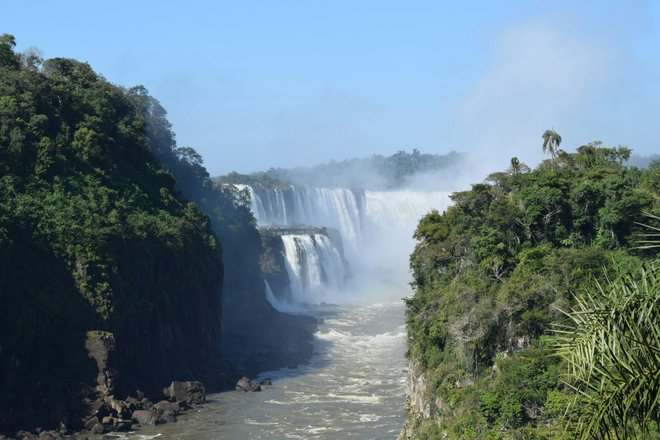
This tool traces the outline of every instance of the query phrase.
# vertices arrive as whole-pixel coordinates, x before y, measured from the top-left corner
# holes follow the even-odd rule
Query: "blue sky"
[[[660,2],[648,1],[428,1],[187,1],[6,1],[0,20],[0,32],[15,34],[19,50],[37,46],[46,58],[60,56],[87,61],[111,82],[126,86],[142,84],[166,107],[180,144],[197,148],[212,176],[230,171],[249,172],[280,166],[310,165],[324,161],[416,148],[423,152],[472,151],[486,173],[505,165],[513,154],[532,165],[540,160],[541,132],[553,126],[564,138],[562,146],[569,151],[585,143],[600,139],[607,145],[629,145],[639,154],[660,153],[656,130],[660,122]]]

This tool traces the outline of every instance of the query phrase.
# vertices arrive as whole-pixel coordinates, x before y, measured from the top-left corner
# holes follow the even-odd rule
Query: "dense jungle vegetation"
[[[217,386],[225,379],[220,353],[220,325],[222,278],[221,246],[214,235],[209,218],[179,196],[172,171],[158,163],[153,154],[154,143],[146,134],[146,116],[139,104],[144,90],[126,90],[110,84],[84,63],[58,57],[44,61],[34,54],[15,54],[13,37],[4,34],[0,39],[0,304],[0,390],[4,396],[0,418],[0,428],[24,426],[35,420],[48,425],[71,414],[79,381],[95,383],[94,369],[86,355],[83,341],[88,330],[112,331],[119,347],[115,367],[120,370],[119,387],[125,390],[157,391],[174,376],[200,377]],[[168,153],[183,163],[190,163],[183,150],[171,149]]]
[[[136,388],[157,395],[173,379],[198,379],[212,389],[229,385],[236,374],[295,364],[311,352],[311,320],[302,317],[287,319],[266,303],[259,265],[261,242],[251,210],[231,188],[214,185],[194,148],[178,146],[164,110],[144,87],[124,88],[109,83],[86,63],[64,58],[43,59],[35,52],[17,53],[13,36],[0,35],[0,305],[0,412],[0,432],[27,426],[45,426],[62,421],[75,428],[79,382],[96,383],[96,370],[83,345],[88,330],[112,332],[118,350],[112,366],[119,371],[117,393],[135,393]]]
[[[514,158],[508,171],[495,173],[470,190],[452,194],[453,205],[445,213],[431,212],[421,219],[414,237],[419,241],[410,259],[415,295],[406,300],[410,361],[425,373],[430,389],[425,397],[431,408],[431,417],[411,420],[418,438],[491,439],[630,438],[658,438],[660,359],[660,274],[653,234],[660,208],[660,162],[654,162],[646,169],[624,166],[631,152],[626,147],[604,148],[598,142],[580,147],[574,154],[557,150],[561,137],[548,130],[544,147],[552,156],[533,171]]]

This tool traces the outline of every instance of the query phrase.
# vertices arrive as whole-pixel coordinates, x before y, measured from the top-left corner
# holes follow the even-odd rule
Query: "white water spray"
[[[241,185],[241,189],[248,189],[251,197],[251,207],[259,226],[305,226],[327,227],[337,229],[341,236],[344,253],[350,267],[351,287],[375,293],[377,299],[400,298],[409,280],[408,257],[414,247],[413,233],[420,218],[432,209],[443,211],[450,205],[449,192],[428,192],[404,190],[394,191],[366,191],[341,188],[306,188],[293,186],[275,189],[253,188]],[[282,235],[293,300],[297,302],[316,303],[321,301],[332,302],[342,302],[349,297],[351,302],[358,300],[368,301],[374,298],[357,298],[349,294],[343,295],[340,291],[347,274],[345,266],[341,262],[341,255],[326,236],[320,234],[312,235],[294,235]]]

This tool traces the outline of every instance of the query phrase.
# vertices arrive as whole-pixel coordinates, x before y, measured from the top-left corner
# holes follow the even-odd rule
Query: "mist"
[[[269,299],[280,311],[291,311],[317,304],[361,305],[400,300],[412,294],[410,283],[411,279],[408,259],[415,246],[413,234],[421,217],[433,210],[443,212],[451,203],[450,192],[469,188],[472,177],[471,168],[465,156],[454,153],[443,155],[430,155],[414,150],[410,153],[401,151],[389,157],[376,155],[368,158],[325,163],[310,168],[276,169],[250,175],[230,175],[217,178],[220,182],[235,184],[238,188],[249,192],[252,211],[259,227],[280,237],[281,244],[271,251],[283,257],[279,264],[285,267],[288,286],[282,286],[281,278],[265,275]],[[341,267],[342,258],[347,266]]]

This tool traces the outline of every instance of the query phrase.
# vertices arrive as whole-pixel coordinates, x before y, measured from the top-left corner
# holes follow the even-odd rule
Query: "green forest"
[[[417,439],[469,439],[658,438],[660,380],[660,313],[658,307],[660,279],[657,256],[660,203],[660,163],[655,161],[646,170],[623,165],[632,152],[627,147],[605,148],[597,142],[579,147],[573,154],[558,149],[561,139],[555,131],[547,131],[541,147],[552,156],[532,171],[514,157],[508,170],[491,174],[484,182],[452,195],[453,205],[444,213],[433,211],[421,219],[415,233],[417,245],[410,258],[415,296],[406,299],[410,362],[428,381],[425,399],[431,407],[429,418],[411,414],[409,422]]]
[[[0,405],[0,433],[23,427],[51,426],[62,421],[75,430],[80,423],[80,382],[95,384],[97,372],[85,349],[85,337],[100,331],[111,334],[117,346],[111,366],[118,371],[116,390],[118,396],[139,391],[159,396],[163,387],[175,378],[203,380],[209,390],[230,386],[236,374],[297,363],[311,352],[312,319],[300,318],[286,319],[266,302],[259,264],[261,241],[250,209],[231,188],[213,184],[195,149],[178,146],[163,108],[143,87],[125,88],[111,84],[85,63],[65,58],[43,59],[34,52],[16,53],[14,36],[0,35],[0,305],[0,393],[5,397]],[[264,329],[269,331],[252,344],[244,344]]]

